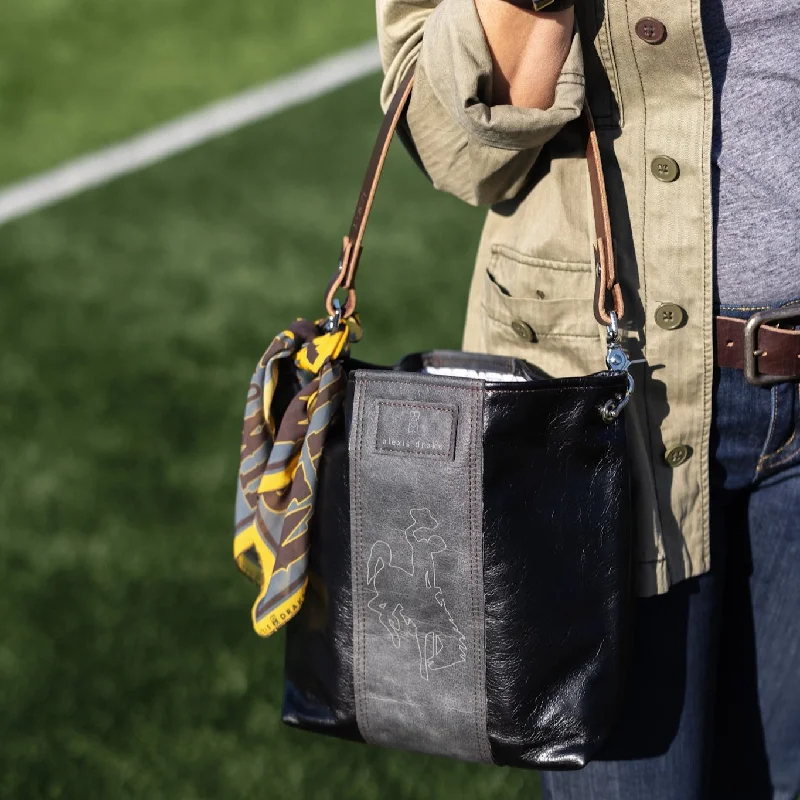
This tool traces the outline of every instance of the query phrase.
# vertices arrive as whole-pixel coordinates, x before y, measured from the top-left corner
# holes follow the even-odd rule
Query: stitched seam
[[[592,386],[553,387],[536,387],[531,390],[538,392],[561,392],[566,390],[585,391],[595,391],[598,387]],[[381,378],[375,378],[376,382],[390,383],[394,385],[416,386],[416,383],[408,381],[394,381]],[[462,384],[443,383],[439,384],[438,382],[434,385],[449,388],[464,389],[466,385]],[[525,389],[515,389],[510,386],[503,391],[510,393],[519,393]],[[493,389],[494,391],[500,392],[504,390],[497,390]],[[464,379],[466,381],[475,379]]]
[[[478,412],[481,389],[478,385],[472,388],[473,399],[470,450],[470,500],[471,516],[469,528],[470,532],[472,569],[471,574],[471,597],[473,628],[472,632],[473,668],[473,696],[474,724],[478,751],[483,759],[491,763],[487,737],[481,733],[478,710],[480,701],[478,690],[481,681],[479,660],[477,656],[477,642],[475,633],[475,623],[481,610],[478,606],[479,596],[477,583],[478,579],[478,555],[476,533],[476,519],[482,519],[482,515],[478,514],[477,458],[478,436]],[[484,657],[481,662],[485,661],[485,641],[482,646]],[[485,686],[483,693],[485,698]]]
[[[477,568],[476,562],[473,523],[475,512],[475,495],[474,491],[475,467],[474,455],[475,417],[475,408],[471,407],[472,417],[470,425],[470,438],[468,444],[467,464],[468,472],[468,502],[469,514],[468,531],[470,546],[470,588],[471,626],[468,653],[471,649],[471,661],[473,692],[472,708],[473,712],[473,730],[475,734],[475,744],[478,752],[482,754],[478,722],[478,702],[477,645],[475,634],[476,610],[475,604],[476,590],[475,584]],[[473,387],[468,396],[473,406],[475,402]]]
[[[781,466],[795,458],[800,451],[796,449],[777,461],[772,460],[786,450],[796,440],[800,421],[795,414],[795,428],[790,439],[780,448],[772,454],[762,457],[758,466],[761,469],[762,461],[766,459],[769,460],[765,467],[769,468]],[[798,385],[798,402],[800,405],[800,385]]]
[[[642,257],[641,262],[645,269],[640,269],[641,279],[641,291],[644,310],[648,308],[647,265],[646,231],[648,224],[647,210],[648,204],[648,189],[650,182],[647,169],[645,164],[643,183],[643,221],[640,244]],[[643,120],[641,138],[645,163],[647,157],[647,141],[646,137],[647,123],[647,106],[644,82],[639,65],[630,25],[630,14],[628,2],[625,0],[625,11],[628,22],[626,26],[631,52],[638,77],[643,100],[642,107]],[[656,510],[660,534],[660,541],[657,545],[663,554],[657,559],[647,563],[659,563],[666,560],[665,544],[663,533],[663,523],[661,509],[662,503],[655,471],[654,460],[649,458],[652,484],[656,500]],[[647,381],[645,377],[642,398],[642,404],[644,411],[647,430],[653,431],[650,407],[648,400]],[[651,452],[655,451],[651,433],[648,437],[648,445]],[[642,357],[648,359],[646,343],[642,350]]]
[[[778,461],[772,462],[767,465],[770,469],[781,466],[789,462],[790,462],[800,454],[800,450],[796,449],[794,452],[790,453],[786,456]]]
[[[349,453],[351,504],[350,512],[352,581],[353,587],[353,668],[354,696],[357,726],[363,738],[367,740],[367,723],[364,717],[364,705],[360,689],[361,685],[359,657],[361,637],[360,616],[360,553],[358,529],[358,456],[357,449],[359,418],[359,385],[357,379],[354,383],[353,418],[355,427],[352,432],[353,444],[353,451]]]
[[[472,410],[472,418],[470,428],[470,439],[468,443],[468,501],[470,518],[468,528],[470,540],[470,600],[472,623],[470,634],[470,648],[472,652],[471,664],[473,675],[473,729],[476,737],[475,742],[478,753],[483,752],[480,743],[477,709],[478,705],[477,646],[474,629],[476,618],[475,598],[477,593],[475,584],[477,569],[475,554],[475,549],[473,523],[475,512],[475,500],[474,483],[476,469],[474,448],[475,424],[475,388],[470,390]]]
[[[369,382],[376,383],[383,383],[390,384],[394,386],[410,386],[415,387],[419,384],[414,381],[398,379],[394,379],[382,376],[372,377],[374,370],[368,370],[370,374]],[[475,379],[464,378],[464,383],[431,381],[431,385],[445,388],[462,389],[469,385],[468,382]]]
[[[485,391],[480,394],[475,417],[475,444],[476,448],[480,447],[480,458],[481,464],[480,483],[476,474],[475,479],[476,492],[479,499],[479,512],[476,523],[476,530],[479,535],[478,547],[475,551],[480,554],[480,592],[477,599],[482,617],[482,638],[481,681],[483,696],[483,707],[487,715],[483,721],[482,746],[488,763],[495,763],[491,748],[488,731],[488,697],[486,685],[486,641],[485,622],[486,618],[484,580],[485,571],[484,556],[484,500],[483,493],[485,464],[484,459],[482,433],[486,398]]]
[[[378,406],[390,406],[417,409],[421,407],[425,409],[432,409],[449,413],[455,417],[456,406],[427,403],[423,401],[418,402],[414,401],[397,401],[378,399]]]
[[[356,645],[359,649],[360,663],[355,679],[357,684],[357,705],[363,706],[362,720],[364,738],[369,742],[368,701],[366,695],[364,675],[365,655],[364,651],[365,647],[361,610],[361,569],[360,565],[362,554],[359,516],[360,512],[359,492],[360,486],[359,442],[362,411],[360,403],[360,385],[356,383],[356,395],[354,399],[354,407],[357,413],[356,422],[357,427],[354,439],[355,444],[354,451],[351,455],[354,467],[352,479],[353,485],[352,489],[355,508],[352,511],[351,528],[355,525],[354,535],[355,541],[355,577],[354,618],[359,628],[354,633]]]
[[[483,694],[482,705],[486,713],[485,718],[482,718],[483,729],[480,733],[483,752],[487,763],[495,763],[491,750],[488,734],[488,700],[486,686],[486,650],[485,627],[485,597],[483,589],[484,569],[483,546],[483,475],[484,467],[482,434],[485,397],[485,392],[481,391],[476,397],[477,401],[475,417],[475,436],[474,445],[476,449],[480,448],[480,461],[481,465],[480,480],[477,471],[474,478],[476,495],[476,507],[479,512],[476,518],[475,527],[478,538],[476,545],[476,558],[480,555],[480,590],[476,598],[482,621],[482,629],[481,633],[482,651],[479,676]]]
[[[540,340],[551,339],[579,340],[582,341],[595,341],[598,337],[584,334],[548,333],[543,333],[535,332],[537,341],[525,342],[520,341],[520,343],[535,349]],[[494,317],[489,316],[493,321],[510,329],[510,325]]]
[[[779,448],[773,452],[767,452],[769,446],[774,435],[774,430],[776,423],[778,407],[778,387],[773,387],[772,392],[774,400],[773,407],[773,413],[767,438],[756,468],[756,475],[760,476],[764,470],[783,465],[796,456],[796,452],[793,452],[781,459],[775,460],[777,456],[779,456],[790,447],[797,438],[798,424],[797,419],[795,422],[795,428],[790,439]],[[798,386],[798,397],[800,403],[800,386]],[[795,304],[799,301],[794,301],[786,306],[790,306]]]
[[[790,453],[786,456],[778,461],[772,462],[767,465],[770,469],[784,465],[790,462],[797,457],[800,453],[800,449],[795,449],[795,451]]]
[[[547,338],[586,339],[596,340],[597,334],[562,333],[542,332],[535,331],[536,339]],[[500,318],[499,316],[484,305],[482,305],[482,309],[488,317],[497,323],[505,327],[510,328],[510,323],[506,320]],[[530,342],[531,345],[535,345],[535,342]],[[531,302],[538,302],[532,299]]]
[[[492,262],[489,266],[493,266],[496,257],[501,256],[526,266],[537,267],[557,271],[580,272],[593,276],[593,271],[591,263],[539,258],[525,254],[507,245],[501,244],[495,244],[491,246]]]
[[[366,668],[366,624],[361,611],[363,607],[363,589],[362,584],[363,574],[361,561],[363,553],[363,504],[361,500],[361,489],[360,472],[363,450],[364,415],[363,410],[363,388],[357,382],[356,387],[358,394],[356,406],[359,412],[357,445],[355,454],[358,467],[355,477],[356,521],[356,554],[358,597],[359,621],[361,648],[361,669],[358,677],[361,686],[364,710],[364,738],[368,740],[372,738],[369,717],[369,703],[367,691]]]
[[[363,556],[365,551],[364,532],[364,525],[365,507],[363,497],[361,476],[359,473],[359,521],[358,526],[361,557],[359,561],[359,566],[361,578],[359,582],[362,600],[365,594],[364,587],[365,578]],[[366,424],[366,415],[364,410],[366,389],[362,387],[360,399],[362,408],[360,415],[358,452],[359,456],[359,465],[363,465],[364,449],[364,439]],[[365,698],[368,692],[367,677],[367,626],[365,616],[362,612],[362,641],[363,653],[362,684]],[[371,725],[371,710],[367,704],[368,727],[372,738]],[[361,602],[362,611],[365,603]]]
[[[571,334],[549,333],[537,333],[536,334],[537,339],[567,339],[571,340],[575,339],[582,340],[589,340],[594,341],[598,337],[581,334]],[[535,346],[537,342],[530,342],[530,346]],[[493,318],[497,322],[501,321]]]
[[[374,451],[383,455],[396,456],[410,456],[416,458],[427,458],[432,460],[449,461],[453,460],[450,453],[428,453],[410,449],[405,450],[397,447],[386,447],[376,446]]]
[[[758,306],[742,307],[736,306],[720,305],[719,309],[723,311],[757,311],[766,310],[770,306]]]
[[[708,301],[712,291],[708,281],[709,271],[705,269],[706,262],[713,257],[712,224],[709,220],[713,215],[713,208],[710,202],[707,206],[705,187],[710,186],[710,152],[704,152],[706,142],[710,143],[710,138],[704,137],[710,114],[713,123],[713,87],[705,50],[701,51],[701,45],[697,32],[699,27],[702,37],[702,23],[699,1],[692,2],[692,17],[695,47],[703,84],[703,112],[704,134],[701,146],[701,173],[703,181],[703,203],[705,216],[703,242],[703,286],[704,312],[708,312],[708,323],[712,328],[710,335],[705,338],[703,356],[704,375],[703,390],[703,412],[705,421],[701,438],[701,452],[700,456],[702,476],[700,482],[701,506],[704,520],[702,524],[703,544],[703,566],[708,570],[710,559],[710,531],[708,522],[710,514],[710,491],[709,474],[710,444],[713,401],[713,372],[715,355],[713,340],[713,324],[711,320],[713,313],[713,300]],[[710,244],[712,253],[708,253]]]
[[[527,390],[523,389],[518,389],[510,388],[514,385],[504,384],[493,384],[491,390],[495,394],[503,394],[507,395],[516,394],[522,394]],[[535,391],[548,392],[579,391],[587,392],[596,390],[599,387],[587,386],[573,386],[561,388],[544,388],[538,389]],[[617,390],[624,388],[624,386],[619,386]],[[611,390],[612,386],[607,388]],[[496,388],[498,386],[504,388]]]
[[[772,410],[769,427],[767,434],[756,468],[755,474],[758,475],[763,463],[769,456],[770,445],[774,436],[778,414],[778,387],[771,387]]]

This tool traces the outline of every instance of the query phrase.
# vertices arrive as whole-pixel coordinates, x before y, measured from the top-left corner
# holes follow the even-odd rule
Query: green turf
[[[229,551],[240,423],[250,372],[273,335],[298,314],[315,315],[351,212],[377,121],[377,78],[371,80],[0,229],[0,336],[0,471],[0,709],[0,798],[76,798],[170,800],[298,797],[337,800],[539,797],[535,774],[388,752],[292,731],[279,724],[282,639],[261,640],[250,630],[249,611],[255,589],[235,571]],[[482,214],[432,190],[399,148],[391,158],[362,262],[360,301],[367,335],[358,355],[389,360],[419,348],[458,345],[466,292]]]
[[[0,45],[0,185],[114,141],[215,99],[274,77],[320,57],[367,40],[375,35],[374,0],[225,0],[221,2],[190,0],[8,0],[1,6]]]

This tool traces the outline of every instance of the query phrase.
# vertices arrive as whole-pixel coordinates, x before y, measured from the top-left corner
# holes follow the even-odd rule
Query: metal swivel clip
[[[616,420],[627,405],[634,390],[634,380],[630,372],[631,365],[640,361],[632,362],[622,347],[619,334],[618,319],[616,312],[610,311],[611,321],[607,328],[607,352],[606,361],[608,369],[615,372],[624,372],[627,378],[627,389],[624,396],[618,395],[613,399],[607,401],[600,409],[601,417],[607,424]]]
[[[332,302],[334,310],[334,313],[327,318],[321,325],[322,330],[326,333],[330,333],[338,330],[342,321],[344,308],[338,299],[334,298]]]

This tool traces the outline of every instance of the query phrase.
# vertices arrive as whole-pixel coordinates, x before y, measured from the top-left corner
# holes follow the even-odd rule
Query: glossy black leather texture
[[[405,357],[394,369],[414,375],[433,368],[507,374],[514,381],[483,383],[483,572],[486,667],[487,735],[495,764],[544,769],[579,768],[588,762],[613,725],[622,700],[631,608],[629,491],[624,422],[604,423],[598,410],[609,400],[625,393],[626,377],[616,372],[556,381],[518,360],[441,351]],[[363,742],[356,717],[354,685],[348,443],[353,387],[326,438],[319,471],[319,491],[311,531],[309,587],[300,613],[287,625],[283,721],[292,726]],[[345,369],[385,369],[350,360]]]
[[[291,726],[363,742],[357,726],[353,682],[353,641],[348,450],[345,414],[340,413],[331,425],[322,453],[318,474],[318,494],[310,531],[309,582],[301,610],[286,628],[285,670],[283,721]]]
[[[546,768],[577,768],[586,764],[606,737],[621,705],[629,641],[631,605],[631,556],[628,464],[623,420],[606,425],[596,411],[614,389],[622,390],[618,375],[599,376],[541,385],[533,391],[521,384],[487,388],[484,403],[484,564],[487,725],[493,757],[497,764]]]

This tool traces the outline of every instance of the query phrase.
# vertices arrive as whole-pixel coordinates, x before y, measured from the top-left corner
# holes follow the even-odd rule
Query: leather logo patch
[[[400,401],[378,400],[376,450],[384,452],[452,460],[454,456],[457,426],[458,407],[452,406],[410,401]]]

